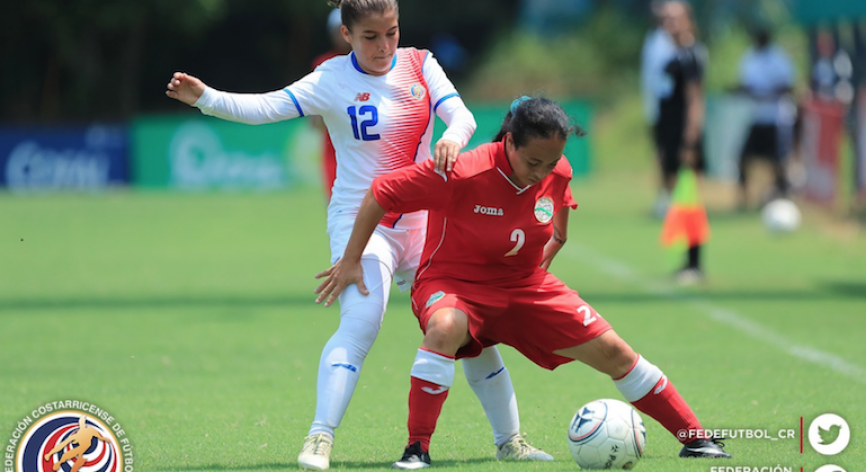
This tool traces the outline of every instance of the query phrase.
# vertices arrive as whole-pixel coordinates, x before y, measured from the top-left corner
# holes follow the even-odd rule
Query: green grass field
[[[88,400],[109,411],[122,424],[133,446],[136,471],[244,471],[296,469],[296,456],[312,419],[319,351],[338,324],[338,310],[313,304],[314,274],[327,266],[328,249],[322,198],[317,190],[274,194],[196,195],[124,192],[92,196],[0,196],[0,436],[5,447],[17,423],[39,405],[52,400]],[[572,215],[569,242],[551,269],[592,303],[637,350],[665,371],[708,428],[796,430],[797,438],[779,441],[739,439],[726,441],[734,459],[721,465],[813,470],[830,462],[856,472],[866,461],[866,410],[861,403],[866,392],[866,246],[862,236],[843,237],[823,228],[808,216],[801,231],[783,238],[768,236],[755,215],[711,211],[713,238],[706,252],[707,285],[682,290],[669,282],[672,260],[658,245],[659,223],[647,216],[651,194],[647,177],[619,171],[572,184],[580,209]],[[566,365],[552,373],[536,367],[507,346],[502,348],[519,398],[523,428],[532,442],[556,456],[554,464],[497,463],[487,420],[460,373],[445,408],[431,450],[435,467],[468,470],[576,470],[565,441],[568,423],[578,406],[596,398],[621,398],[610,380],[582,365]],[[422,337],[403,293],[393,296],[380,338],[366,362],[357,391],[338,434],[331,466],[335,469],[385,469],[398,458],[404,445],[410,365]],[[852,430],[850,446],[838,456],[820,457],[807,444],[800,455],[799,424],[830,411],[846,418]],[[646,417],[648,444],[639,471],[705,471],[720,463],[677,459],[679,444],[659,424]]]

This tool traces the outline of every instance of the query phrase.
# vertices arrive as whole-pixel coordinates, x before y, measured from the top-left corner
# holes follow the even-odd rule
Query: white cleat
[[[298,463],[301,468],[307,470],[325,471],[329,469],[330,456],[333,445],[333,437],[326,433],[318,433],[306,437],[301,452],[298,457]]]
[[[498,447],[496,458],[500,460],[527,461],[534,461],[545,462],[554,460],[553,456],[543,451],[528,444],[525,438],[518,434],[502,445]]]

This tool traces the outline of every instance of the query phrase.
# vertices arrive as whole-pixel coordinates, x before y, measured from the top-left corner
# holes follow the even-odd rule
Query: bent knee
[[[469,336],[468,327],[468,320],[465,314],[459,310],[449,308],[436,311],[430,318],[427,323],[426,331],[424,341],[425,347],[437,349],[441,349],[446,352],[455,351],[465,343]]]

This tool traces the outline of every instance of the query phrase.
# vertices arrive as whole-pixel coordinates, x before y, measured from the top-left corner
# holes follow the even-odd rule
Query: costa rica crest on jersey
[[[420,83],[416,83],[410,87],[410,92],[414,98],[419,99],[423,99],[426,95],[426,90]]]
[[[545,196],[538,199],[535,205],[534,210],[534,214],[537,220],[542,223],[547,223],[551,221],[553,217],[554,213],[554,205],[552,199]]]

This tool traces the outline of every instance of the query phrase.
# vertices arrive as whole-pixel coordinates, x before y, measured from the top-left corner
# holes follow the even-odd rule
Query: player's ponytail
[[[399,15],[398,3],[397,0],[329,0],[328,4],[335,8],[339,8],[341,12],[342,24],[351,29],[354,24],[371,14],[383,14],[392,10]]]
[[[566,139],[570,135],[585,136],[585,131],[578,125],[572,125],[568,116],[558,103],[543,97],[533,98],[522,96],[512,102],[509,111],[503,120],[500,130],[494,138],[492,142],[500,142],[507,133],[511,132],[516,147],[521,147],[527,143],[529,139],[534,137],[545,138],[556,136]]]

